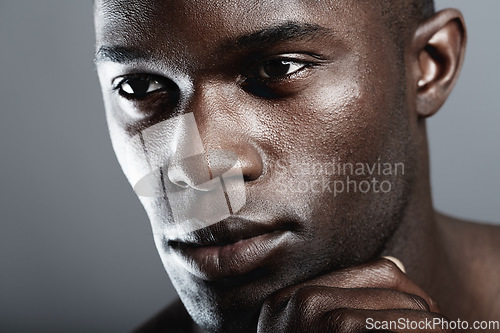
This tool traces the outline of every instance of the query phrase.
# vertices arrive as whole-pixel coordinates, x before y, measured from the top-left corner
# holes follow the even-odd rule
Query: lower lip
[[[174,248],[174,252],[177,258],[186,269],[194,275],[206,280],[216,280],[246,274],[266,264],[276,256],[289,235],[289,231],[276,231],[251,238],[239,241],[235,243],[222,246],[207,246],[199,247],[181,246]]]

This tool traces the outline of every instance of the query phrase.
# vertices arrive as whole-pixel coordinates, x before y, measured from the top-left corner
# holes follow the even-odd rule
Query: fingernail
[[[381,257],[391,261],[404,273],[406,273],[405,267],[404,266],[402,262],[398,259],[392,256],[385,256]]]

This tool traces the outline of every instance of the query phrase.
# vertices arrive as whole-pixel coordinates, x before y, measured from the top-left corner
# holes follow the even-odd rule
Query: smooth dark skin
[[[457,78],[464,56],[466,38],[464,21],[459,11],[451,9],[441,11],[425,22],[411,28],[401,57],[375,1],[237,1],[186,0],[182,1],[136,1],[101,0],[96,2],[96,25],[97,49],[116,46],[146,51],[147,57],[121,64],[97,56],[97,66],[102,86],[111,136],[117,155],[121,160],[126,140],[145,127],[167,118],[175,112],[194,112],[205,149],[226,149],[237,153],[246,179],[247,203],[238,215],[265,220],[286,219],[290,226],[286,249],[262,265],[259,273],[217,281],[199,278],[174,260],[168,248],[161,245],[169,237],[158,232],[171,213],[159,202],[144,203],[152,224],[161,259],[189,314],[199,326],[209,332],[319,332],[323,331],[362,332],[366,319],[395,320],[402,317],[415,321],[442,315],[451,320],[500,320],[500,301],[499,228],[461,221],[436,213],[431,202],[425,118],[435,113],[447,98]],[[276,193],[276,184],[290,182],[289,177],[272,171],[272,161],[283,161],[291,166],[301,163],[327,163],[333,157],[343,162],[400,162],[405,164],[405,174],[390,179],[393,190],[387,194],[345,193],[334,198],[330,193]],[[121,97],[112,85],[114,79],[132,73],[156,74],[171,80],[184,100],[181,106],[164,91],[151,93],[141,101],[130,102]],[[238,37],[288,22],[314,24],[326,29],[305,38],[294,38],[262,47],[236,48]],[[260,59],[279,58],[284,56],[309,65],[279,80],[255,81],[255,64],[249,71],[247,63]],[[156,318],[157,327],[172,327],[174,322],[190,320],[179,304]],[[376,259],[384,255],[394,256],[404,262],[406,274],[388,259]],[[305,181],[312,182],[317,175],[304,176]]]

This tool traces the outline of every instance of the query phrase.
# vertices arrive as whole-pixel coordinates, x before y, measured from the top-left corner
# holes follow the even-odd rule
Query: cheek
[[[130,138],[123,129],[117,116],[113,104],[114,104],[108,96],[106,91],[103,91],[104,99],[104,103],[106,115],[106,119],[108,127],[110,137],[114,152],[121,167],[123,168],[126,163],[126,143]]]
[[[273,134],[278,138],[275,142],[276,151],[270,171],[273,188],[268,190],[287,202],[294,202],[294,209],[307,220],[323,220],[328,224],[331,216],[340,214],[339,221],[358,211],[368,212],[373,209],[375,201],[389,200],[389,195],[375,194],[345,193],[346,183],[346,175],[332,174],[332,168],[341,164],[358,163],[368,164],[389,162],[394,163],[401,162],[400,149],[395,149],[401,140],[396,129],[404,120],[399,115],[405,113],[398,110],[398,98],[397,86],[376,88],[376,77],[383,77],[378,73],[359,81],[356,75],[349,75],[343,80],[331,78],[323,85],[316,86],[314,90],[308,89],[294,103],[279,106],[288,112],[282,114],[280,129]],[[344,188],[344,193],[337,193],[334,186],[336,179]],[[357,184],[370,178],[366,175],[360,175]],[[322,219],[313,215],[323,211],[328,212]],[[340,207],[350,207],[343,212],[334,213]]]
[[[300,102],[289,107],[290,112],[288,116],[282,120],[282,127],[280,133],[275,134],[280,136],[281,145],[289,148],[288,158],[293,159],[298,153],[302,161],[309,158],[318,159],[329,159],[333,156],[344,161],[358,159],[352,162],[368,162],[377,157],[384,148],[389,139],[394,120],[390,109],[394,104],[389,94],[378,93],[367,83],[360,84],[353,80],[339,84],[333,84],[320,87],[313,92],[302,94]]]

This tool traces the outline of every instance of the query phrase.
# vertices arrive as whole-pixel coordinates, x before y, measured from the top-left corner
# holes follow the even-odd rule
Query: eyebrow
[[[145,50],[139,49],[130,48],[118,46],[101,46],[95,55],[94,60],[95,63],[105,62],[109,61],[119,63],[128,63],[139,60],[145,60],[151,58],[151,52]]]
[[[291,40],[305,40],[329,33],[331,30],[320,25],[293,21],[289,21],[281,24],[265,28],[261,30],[240,36],[234,40],[232,39],[222,43],[220,47],[220,51],[227,52],[227,50],[242,49],[263,48]],[[107,61],[125,64],[140,60],[147,60],[152,58],[152,52],[147,50],[117,46],[101,46],[95,55],[94,62],[98,63]]]
[[[290,21],[274,26],[273,26],[245,35],[239,37],[235,43],[228,42],[225,46],[235,46],[240,49],[253,48],[260,48],[269,46],[290,40],[300,40],[309,39],[332,32],[331,30],[316,24],[305,23],[301,22]]]

